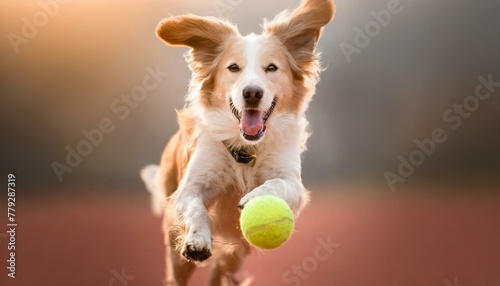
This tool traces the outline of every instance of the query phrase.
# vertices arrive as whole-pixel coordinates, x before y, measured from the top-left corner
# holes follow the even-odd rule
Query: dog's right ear
[[[157,36],[166,43],[173,46],[186,46],[193,49],[191,53],[194,61],[209,63],[213,63],[216,57],[222,50],[222,46],[225,41],[232,36],[239,35],[236,27],[229,23],[218,19],[214,17],[204,17],[192,15],[183,15],[165,19],[160,22],[156,30]]]
[[[171,46],[187,46],[195,49],[214,48],[222,43],[229,36],[238,34],[236,28],[231,24],[213,17],[204,17],[192,15],[183,15],[165,19],[160,22],[156,30],[157,36]]]

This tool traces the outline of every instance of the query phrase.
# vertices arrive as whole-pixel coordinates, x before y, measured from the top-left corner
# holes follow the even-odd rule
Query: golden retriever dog
[[[305,0],[292,12],[284,11],[270,21],[264,21],[262,34],[240,35],[236,27],[229,22],[212,17],[185,15],[167,18],[160,22],[156,31],[159,38],[170,46],[185,46],[190,48],[186,58],[192,73],[185,107],[178,112],[179,129],[166,146],[159,166],[149,164],[140,173],[152,196],[153,210],[163,217],[167,259],[166,281],[168,285],[185,285],[199,262],[212,258],[213,265],[210,285],[237,285],[234,275],[251,249],[239,230],[239,210],[252,198],[264,195],[274,195],[286,201],[296,217],[307,203],[309,196],[301,181],[301,157],[308,136],[305,112],[314,93],[321,69],[315,49],[324,26],[332,20],[334,13],[333,0]]]

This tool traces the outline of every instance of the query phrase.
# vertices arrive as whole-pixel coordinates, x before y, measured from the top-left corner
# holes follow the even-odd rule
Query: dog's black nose
[[[256,108],[260,100],[263,96],[263,91],[260,87],[254,86],[248,86],[243,89],[243,96],[245,100],[247,107]]]

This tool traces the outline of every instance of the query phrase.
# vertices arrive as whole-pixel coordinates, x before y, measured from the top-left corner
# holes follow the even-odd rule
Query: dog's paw
[[[208,240],[201,235],[195,233],[186,237],[181,253],[187,260],[195,262],[201,262],[206,260],[211,257],[212,253],[211,248],[211,241],[209,238]]]
[[[247,194],[241,198],[238,204],[238,207],[240,210],[243,209],[246,204],[247,203],[252,199],[259,196],[263,195],[265,194],[260,193],[256,193],[255,190]]]
[[[276,195],[276,193],[269,189],[269,187],[265,185],[261,185],[261,186],[256,188],[250,192],[248,193],[240,199],[238,206],[239,209],[243,209],[245,204],[252,199],[259,196],[268,195]]]
[[[210,249],[204,248],[198,248],[195,246],[191,244],[187,244],[186,246],[185,244],[185,249],[182,254],[187,260],[195,262],[202,262],[206,260],[211,257],[212,253],[211,253]]]
[[[243,209],[244,205],[249,201],[254,198],[260,196],[266,195],[270,195],[280,197],[278,194],[286,193],[286,183],[281,179],[272,179],[267,181],[263,184],[248,193],[240,199],[238,206],[239,209]]]

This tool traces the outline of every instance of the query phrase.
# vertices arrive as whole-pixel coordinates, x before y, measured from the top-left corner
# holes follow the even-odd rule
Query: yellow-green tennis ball
[[[245,239],[253,245],[262,249],[272,249],[278,247],[288,240],[294,228],[294,219],[293,214],[287,203],[283,200],[274,196],[267,195],[257,197],[246,203],[242,211],[240,218],[240,226]]]

